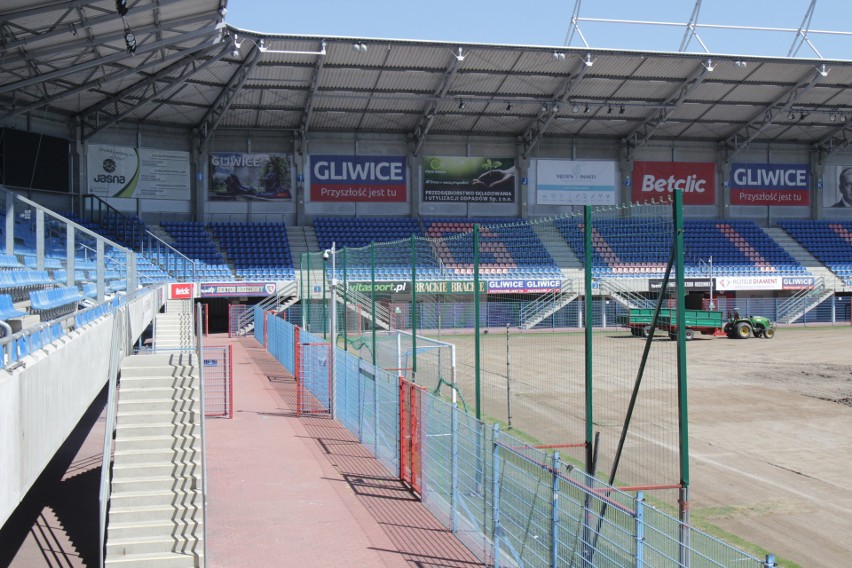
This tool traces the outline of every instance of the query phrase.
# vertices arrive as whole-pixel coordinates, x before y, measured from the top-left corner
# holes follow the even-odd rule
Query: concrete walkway
[[[235,419],[207,419],[208,517],[208,557],[212,568],[286,566],[467,567],[483,565],[431,515],[396,477],[388,473],[346,429],[328,418],[296,418],[295,413],[295,384],[288,372],[252,338],[230,339],[221,335],[208,338],[205,345],[233,345]]]

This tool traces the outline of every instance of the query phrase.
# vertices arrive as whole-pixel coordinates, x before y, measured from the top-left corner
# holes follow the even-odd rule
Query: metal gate
[[[228,337],[235,337],[239,335],[240,328],[240,324],[245,321],[245,313],[249,308],[244,304],[230,304],[228,307]]]
[[[232,346],[203,346],[203,378],[205,402],[205,416],[233,418],[233,397]]]
[[[400,402],[399,406],[400,418],[400,476],[416,493],[421,494],[422,469],[421,450],[421,422],[420,418],[421,398],[425,388],[400,377],[399,390]]]
[[[332,369],[330,364],[331,350],[331,344],[327,342],[297,344],[299,355],[296,363],[297,405],[297,417],[306,414],[331,414],[332,378]]]

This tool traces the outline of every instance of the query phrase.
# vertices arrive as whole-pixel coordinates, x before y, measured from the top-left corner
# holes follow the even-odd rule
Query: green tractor
[[[752,336],[760,338],[772,339],[775,335],[775,323],[763,316],[750,316],[740,317],[739,312],[733,311],[723,329],[729,338],[733,338],[744,339]]]

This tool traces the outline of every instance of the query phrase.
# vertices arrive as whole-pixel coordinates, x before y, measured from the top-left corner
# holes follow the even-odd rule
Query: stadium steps
[[[810,293],[796,294],[778,306],[779,323],[791,323],[802,317],[836,292],[845,289],[844,282],[836,277],[833,272],[823,265],[782,228],[768,228],[764,231],[815,277],[816,288]]]
[[[581,261],[571,249],[555,225],[552,221],[544,223],[530,223],[532,228],[541,241],[547,251],[554,260],[559,268],[564,272],[573,269],[582,271],[583,265]]]
[[[204,505],[202,467],[201,411],[197,359],[193,353],[137,354],[122,361],[106,548],[105,567],[204,567],[203,527]],[[163,333],[165,338],[172,332],[164,329],[160,321],[170,313],[184,317],[192,303],[186,301],[187,306],[158,315],[157,334]]]
[[[154,323],[154,346],[157,351],[168,350],[176,351],[190,349],[193,345],[193,334],[192,300],[167,300],[164,313],[158,314]]]
[[[288,241],[290,245],[292,260],[297,273],[300,268],[302,254],[312,252],[316,252],[320,250],[315,231],[313,227],[309,226],[292,226],[288,225],[286,228]]]

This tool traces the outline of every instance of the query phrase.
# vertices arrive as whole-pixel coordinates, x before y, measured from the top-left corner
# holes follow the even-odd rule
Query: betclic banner
[[[823,208],[852,208],[852,165],[841,165],[839,166],[826,166],[824,172],[824,177]]]
[[[211,200],[264,200],[271,201],[290,200],[292,196],[291,158],[289,154],[274,154],[227,152],[215,152],[210,155],[210,179],[209,196]]]
[[[683,201],[685,205],[714,205],[716,200],[716,168],[713,162],[665,162],[635,161],[632,174],[632,201],[640,203],[663,200],[668,200],[676,189],[683,190]]]
[[[809,173],[809,168],[807,164],[771,164],[749,163],[733,163],[731,171],[730,190],[731,205],[780,206],[791,206],[802,205],[806,206],[810,204]]]
[[[310,160],[310,200],[315,202],[407,202],[406,181],[406,156],[352,156],[330,155],[311,155]]]
[[[536,203],[540,205],[610,205],[615,203],[616,163],[611,161],[594,161],[540,159],[536,161]]]
[[[105,145],[89,144],[87,152],[88,193],[105,197],[189,200],[191,195],[190,180],[190,157],[188,152]]]
[[[423,161],[423,202],[511,203],[515,201],[516,171],[514,158],[458,157],[434,156],[424,156]]]

